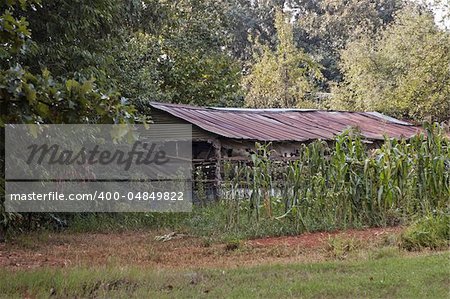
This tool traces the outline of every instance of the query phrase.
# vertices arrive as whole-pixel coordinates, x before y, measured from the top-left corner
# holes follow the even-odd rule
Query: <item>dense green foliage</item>
[[[135,109],[115,91],[95,83],[94,77],[88,77],[75,73],[53,78],[47,68],[48,64],[40,64],[38,59],[31,59],[31,53],[39,48],[32,39],[28,21],[23,15],[29,11],[33,11],[40,6],[39,1],[20,1],[11,0],[2,2],[0,22],[1,26],[0,43],[0,55],[1,59],[0,80],[0,137],[1,141],[0,148],[0,175],[0,203],[4,200],[4,169],[3,165],[4,153],[4,133],[3,124],[8,123],[123,123],[133,122],[137,119],[134,113]],[[16,214],[3,213],[4,206],[0,204],[0,241],[4,236],[3,230],[12,221],[20,216]],[[35,62],[35,66],[27,64],[27,59]],[[47,57],[42,52],[39,57]],[[44,17],[40,22],[45,22]]]
[[[256,62],[253,66],[252,73],[246,77],[244,83],[248,88],[245,100],[246,105],[252,107],[304,107],[302,108],[314,107],[314,93],[317,83],[322,77],[319,66],[314,60],[301,50],[297,49],[294,43],[292,26],[281,11],[277,11],[275,22],[276,33],[278,38],[276,49],[274,52],[267,46],[262,46],[262,53],[256,58]]]
[[[320,0],[318,1],[309,1],[308,5],[303,5],[299,7],[300,13],[297,26],[297,39],[299,44],[306,49],[324,66],[324,74],[329,81],[327,83],[339,82],[342,78],[343,71],[339,68],[340,52],[346,45],[350,41],[354,40],[362,36],[372,35],[382,29],[394,19],[395,12],[406,4],[403,0],[352,0],[348,1],[332,0]]]
[[[450,73],[449,69],[450,59],[450,33],[438,28],[430,14],[425,14],[419,10],[405,9],[400,12],[393,23],[377,37],[366,36],[348,44],[346,49],[342,53],[342,66],[345,76],[345,80],[335,92],[333,107],[337,109],[376,110],[400,117],[418,120],[429,119],[435,121],[442,121],[450,118]]]
[[[152,9],[156,10],[154,17],[151,21],[159,24],[149,30],[141,28],[133,33],[126,42],[126,50],[118,51],[118,66],[117,79],[124,95],[133,99],[138,99],[145,102],[149,100],[202,105],[215,105],[219,106],[234,105],[239,105],[242,100],[239,87],[241,76],[240,64],[229,52],[224,45],[229,37],[225,29],[222,2],[186,0],[175,3],[159,1],[152,2]],[[145,12],[150,13],[150,7],[140,7]],[[150,22],[144,26],[151,26]]]
[[[97,86],[106,91],[117,92],[132,102],[153,100],[188,103],[203,105],[213,104],[220,105],[239,104],[240,99],[239,86],[241,70],[239,64],[224,46],[230,37],[226,31],[224,12],[221,8],[221,2],[188,0],[175,3],[160,1],[113,1],[109,0],[81,1],[75,5],[70,1],[57,0],[39,2],[30,6],[26,0],[22,10],[14,1],[2,7],[22,24],[18,29],[25,30],[26,46],[7,60],[9,67],[18,63],[34,74],[40,73],[42,69],[48,69],[55,78],[65,78],[85,81],[94,78]],[[5,36],[4,43],[9,44],[10,36]]]
[[[313,106],[328,107],[329,92],[337,93],[331,105],[337,109],[382,109],[385,113],[421,119],[429,117],[439,121],[449,116],[445,110],[448,106],[446,58],[448,32],[433,25],[431,12],[425,6],[399,0],[353,1],[319,0],[291,0],[249,1],[233,0],[211,1],[185,0],[176,2],[151,0],[139,1],[132,0],[122,1],[101,0],[72,2],[65,0],[42,1],[7,1],[2,5],[3,17],[1,58],[2,70],[12,69],[1,78],[9,87],[7,96],[13,97],[32,92],[36,82],[25,77],[25,86],[16,86],[13,81],[22,81],[17,64],[36,77],[46,68],[57,82],[74,79],[82,84],[95,78],[92,91],[117,101],[119,94],[140,107],[150,100],[206,105],[233,106],[244,106],[244,96],[248,106],[304,107]],[[406,18],[403,11],[415,10],[421,12]],[[329,89],[344,79],[340,89]],[[316,96],[315,92],[326,93],[326,97]],[[284,9],[284,18],[275,14]],[[395,110],[383,104],[392,102]],[[439,6],[439,1],[431,1],[432,6]],[[369,48],[376,53],[369,55]],[[36,110],[47,110],[41,106]]]
[[[288,223],[298,231],[311,230],[336,227],[394,225],[418,215],[427,215],[436,211],[448,212],[450,193],[450,142],[437,125],[433,130],[429,130],[427,136],[421,135],[412,138],[409,142],[386,139],[379,149],[369,151],[360,136],[354,132],[348,132],[338,137],[332,147],[319,140],[301,148],[299,159],[283,163],[270,160],[270,145],[261,146],[259,153],[252,155],[253,163],[249,165],[229,165],[227,177],[228,192],[224,195],[228,201],[229,223],[239,228],[243,210],[256,226],[268,219],[274,219]]]
[[[7,123],[114,123],[134,121],[133,115],[134,109],[130,106],[115,92],[97,85],[93,76],[84,76],[80,73],[65,73],[63,77],[52,78],[47,66],[54,66],[50,61],[41,61],[50,56],[39,51],[39,45],[31,37],[31,29],[27,20],[23,15],[29,11],[35,10],[40,4],[32,1],[7,1],[2,6],[2,33],[0,37],[1,46],[0,51],[2,57],[0,75],[0,105],[1,109],[0,120],[0,125]],[[42,60],[32,56],[35,51]],[[65,61],[60,57],[55,57],[58,62]],[[59,74],[58,67],[54,67]],[[47,49],[46,45],[42,50]],[[60,67],[65,68],[66,64]]]
[[[450,214],[439,213],[436,215],[428,216],[418,220],[409,227],[407,229],[402,235],[400,246],[408,250],[419,250],[423,248],[439,249],[441,248],[446,249],[450,244]]]

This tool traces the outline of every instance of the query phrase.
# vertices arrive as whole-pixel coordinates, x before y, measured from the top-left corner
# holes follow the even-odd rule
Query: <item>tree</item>
[[[298,20],[295,29],[295,37],[297,42],[309,53],[319,61],[324,67],[323,74],[330,81],[338,82],[342,79],[342,75],[339,69],[340,53],[347,43],[365,34],[375,34],[378,30],[382,29],[393,20],[395,13],[405,5],[403,0],[350,0],[346,1],[338,0],[299,0],[297,8],[297,16]],[[329,86],[322,86],[327,89]]]
[[[163,101],[188,104],[229,106],[239,104],[241,97],[240,91],[241,67],[238,61],[233,58],[226,48],[227,32],[224,22],[224,17],[221,6],[222,2],[189,0],[178,1],[177,5],[169,8],[171,21],[161,31],[156,37],[157,41],[157,48],[155,57],[158,87],[158,98]]]
[[[238,104],[242,97],[240,93],[241,66],[227,47],[230,37],[225,12],[221,7],[228,2],[185,0],[175,2],[151,0],[138,1],[134,0],[119,1],[107,0],[81,0],[76,3],[66,0],[50,0],[22,13],[33,32],[33,40],[25,54],[16,56],[17,62],[28,67],[31,72],[37,73],[43,68],[48,68],[54,77],[88,79],[95,77],[96,86],[105,90],[116,90],[133,103],[153,100],[204,105],[210,104],[223,105]]]
[[[68,0],[48,0],[40,2],[34,9],[28,9],[20,14],[27,20],[33,36],[32,44],[24,54],[17,57],[19,63],[26,65],[31,72],[36,73],[45,67],[51,70],[52,74],[57,77],[69,77],[78,76],[87,79],[94,76],[98,84],[106,88],[113,87],[115,82],[109,76],[109,70],[114,67],[113,53],[111,49],[115,43],[120,43],[128,26],[127,17],[125,10],[127,1],[102,0],[86,1],[78,1],[76,4]]]
[[[316,106],[313,100],[313,94],[315,90],[316,82],[321,79],[321,74],[319,65],[309,56],[301,50],[296,48],[293,41],[293,32],[292,25],[286,21],[284,14],[279,10],[276,15],[275,25],[277,32],[278,42],[275,50],[273,51],[267,46],[262,46],[262,54],[256,57],[256,62],[253,66],[251,73],[244,79],[244,84],[248,90],[245,99],[245,104],[250,107],[298,107],[307,108]]]
[[[417,121],[427,119],[441,121],[450,118],[450,32],[441,29],[435,24],[433,16],[429,11],[418,8],[407,8],[398,13],[394,22],[390,25],[375,38],[366,36],[349,44],[342,53],[342,70],[344,74],[344,80],[335,91],[335,95],[332,102],[332,107],[339,109],[375,110],[399,117],[411,118]]]
[[[229,1],[223,1],[227,4],[222,5],[224,13],[224,24],[228,31],[226,46],[233,56],[245,62],[251,62],[253,53],[253,48],[255,43],[266,44],[271,47],[276,45],[277,41],[275,22],[275,13],[278,7],[282,7],[290,1],[284,0],[256,0],[252,1],[244,0],[233,0]]]
[[[115,91],[108,90],[106,91],[96,86],[94,78],[86,79],[76,77],[70,78],[53,78],[44,64],[38,72],[31,71],[32,67],[24,64],[26,56],[33,44],[28,23],[24,15],[27,9],[35,9],[37,1],[15,0],[10,0],[1,6],[0,27],[0,56],[2,56],[0,74],[0,167],[0,228],[0,242],[4,237],[5,231],[9,224],[19,216],[14,213],[5,213],[3,204],[4,198],[4,169],[3,165],[5,156],[4,133],[4,123],[24,123],[28,124],[45,123],[49,124],[70,123],[126,123],[135,121],[135,109]]]

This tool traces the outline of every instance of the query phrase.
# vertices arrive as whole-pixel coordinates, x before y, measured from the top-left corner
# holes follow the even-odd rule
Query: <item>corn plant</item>
[[[244,192],[234,194],[234,201],[247,203],[256,224],[265,216],[281,221],[291,221],[298,232],[324,226],[343,227],[357,225],[379,226],[391,224],[414,215],[424,215],[439,210],[450,210],[450,144],[448,136],[439,124],[426,125],[425,134],[420,134],[407,140],[386,139],[376,150],[370,150],[357,130],[349,130],[338,136],[331,144],[320,140],[307,144],[302,144],[299,149],[299,154],[296,160],[281,163],[270,159],[271,153],[270,144],[256,145],[257,151],[252,156],[251,163],[243,163],[230,168],[233,179],[227,184],[233,191],[239,186]],[[274,195],[274,189],[279,189],[282,198]],[[233,213],[240,213],[234,204]],[[261,209],[266,211],[261,215]]]

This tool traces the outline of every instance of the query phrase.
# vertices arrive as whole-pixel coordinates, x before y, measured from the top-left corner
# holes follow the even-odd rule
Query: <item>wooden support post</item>
[[[212,144],[215,150],[215,156],[216,162],[214,182],[214,194],[215,200],[219,199],[220,189],[222,179],[221,174],[221,164],[222,160],[221,149],[221,144],[220,140],[216,139],[212,142]]]

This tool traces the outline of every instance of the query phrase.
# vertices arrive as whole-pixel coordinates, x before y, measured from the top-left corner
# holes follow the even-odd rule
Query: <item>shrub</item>
[[[401,235],[400,246],[405,249],[410,251],[415,250],[419,250],[423,248],[438,249],[447,248],[450,244],[450,215],[442,213],[434,216],[426,216],[413,224]]]

